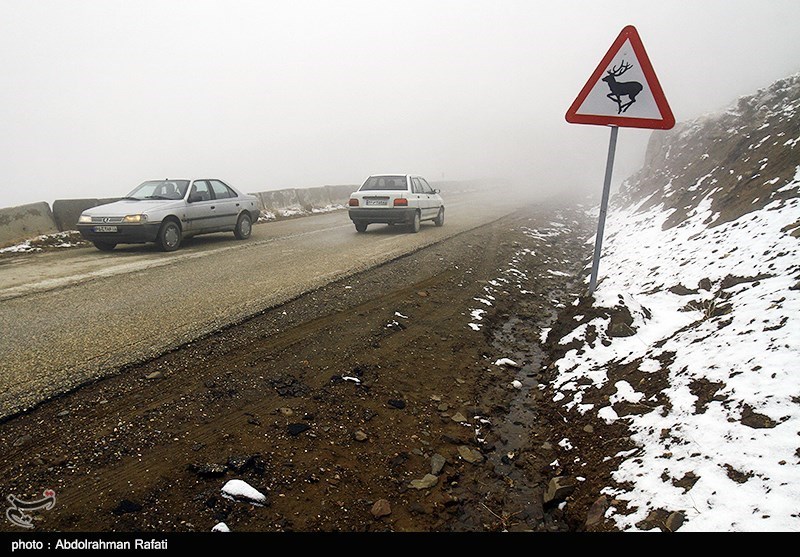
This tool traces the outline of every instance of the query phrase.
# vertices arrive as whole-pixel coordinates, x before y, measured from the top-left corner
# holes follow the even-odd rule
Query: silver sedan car
[[[147,181],[141,184],[123,198],[115,202],[87,209],[80,215],[77,227],[82,236],[103,251],[112,251],[117,244],[154,242],[164,251],[173,251],[179,248],[183,238],[206,233],[232,231],[237,239],[245,239],[250,236],[252,223],[256,221],[260,212],[258,201],[255,196],[243,193],[218,179],[170,179]]]

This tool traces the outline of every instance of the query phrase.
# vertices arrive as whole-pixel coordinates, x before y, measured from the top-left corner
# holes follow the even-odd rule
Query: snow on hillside
[[[682,531],[800,531],[800,299],[800,93],[800,76],[791,77],[740,101],[727,112],[680,125],[648,153],[649,167],[626,182],[608,216],[596,296],[568,309],[549,341],[561,347],[554,380],[546,391],[567,410],[611,424],[626,424],[635,449],[612,470],[610,484],[600,491],[612,502],[604,516],[622,530],[648,530],[663,527],[664,517],[676,512],[685,520],[672,523]]]

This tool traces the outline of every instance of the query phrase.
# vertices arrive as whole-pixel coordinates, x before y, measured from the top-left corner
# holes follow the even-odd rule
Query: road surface
[[[176,253],[161,253],[152,245],[122,245],[109,254],[87,247],[0,259],[0,327],[4,332],[0,339],[0,418],[27,409],[48,398],[114,372],[129,363],[145,360],[343,277],[368,269],[497,219],[517,208],[517,202],[489,191],[453,194],[447,202],[446,223],[440,228],[425,222],[419,234],[406,233],[403,228],[372,225],[366,234],[357,234],[345,211],[256,225],[249,241],[234,241],[231,234],[217,234],[192,238]]]

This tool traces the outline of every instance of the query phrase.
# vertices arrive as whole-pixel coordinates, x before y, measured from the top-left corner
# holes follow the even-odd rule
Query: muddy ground
[[[0,424],[2,494],[35,500],[46,488],[55,490],[58,504],[51,510],[33,511],[35,531],[208,531],[221,521],[234,531],[566,531],[584,529],[588,510],[607,481],[613,462],[599,465],[608,441],[624,438],[624,433],[566,418],[547,396],[549,351],[542,346],[547,330],[582,292],[580,275],[592,248],[585,243],[594,226],[578,208],[536,205],[371,270],[327,286],[149,361],[141,362]],[[223,498],[221,488],[229,479],[242,479],[267,496],[262,506]],[[569,476],[575,490],[544,506],[543,493],[554,476]],[[599,448],[596,455],[567,453],[558,443],[565,436]],[[518,367],[495,364],[501,358],[512,358]],[[602,520],[589,529],[607,529]],[[15,530],[6,520],[0,530]]]

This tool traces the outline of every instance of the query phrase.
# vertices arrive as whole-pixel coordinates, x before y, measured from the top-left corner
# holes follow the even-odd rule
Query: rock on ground
[[[379,518],[390,515],[392,511],[391,506],[388,500],[384,499],[378,499],[373,505],[370,512],[376,519]]]
[[[421,479],[417,479],[410,482],[410,487],[420,490],[423,489],[428,489],[434,486],[438,483],[438,477],[431,474],[427,474]]]

